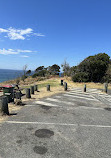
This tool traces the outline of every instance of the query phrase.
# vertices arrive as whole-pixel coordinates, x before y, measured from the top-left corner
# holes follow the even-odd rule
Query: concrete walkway
[[[86,93],[83,93],[81,89],[77,88],[78,89],[73,89],[63,94],[59,94],[51,97],[42,99],[38,101],[34,101],[33,103],[22,108],[22,110],[18,112],[18,114],[10,117],[9,120],[0,125],[0,158],[111,158],[111,108],[110,110],[111,102],[111,96],[106,94],[102,94],[99,90],[93,89],[88,89]]]

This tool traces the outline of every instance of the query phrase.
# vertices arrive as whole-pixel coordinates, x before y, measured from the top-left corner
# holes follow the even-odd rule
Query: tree
[[[89,81],[98,82],[100,82],[104,76],[106,72],[110,61],[109,58],[110,58],[107,54],[103,53],[99,53],[99,54],[92,56],[90,56],[83,60],[77,67],[77,72],[78,70],[77,74],[79,72],[83,72],[87,73],[88,77],[89,77]]]
[[[65,75],[69,76],[70,74],[70,67],[68,63],[67,63],[65,59],[63,64],[61,64],[61,66],[63,69],[64,75]]]
[[[36,76],[40,76],[45,77],[45,75],[47,72],[47,68],[44,67],[44,66],[40,66],[36,68],[34,78]]]
[[[29,70],[25,73],[28,75],[32,74],[31,73],[31,70]]]
[[[44,66],[40,66],[36,68],[35,72],[38,72],[44,70]]]
[[[110,65],[109,63],[108,68],[105,75],[103,79],[103,82],[111,82],[111,63]]]
[[[52,74],[57,75],[60,71],[60,66],[56,64],[53,65],[49,67],[49,72]]]
[[[89,80],[88,74],[84,72],[80,72],[76,73],[73,77],[72,75],[72,81],[77,82],[88,82]]]
[[[28,66],[26,65],[24,65],[23,68],[23,74],[21,78],[24,82],[25,80],[25,78],[27,78],[26,74],[26,70]]]

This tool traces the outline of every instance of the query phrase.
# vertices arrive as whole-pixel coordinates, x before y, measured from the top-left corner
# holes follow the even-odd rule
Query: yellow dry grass
[[[93,88],[100,89],[104,89],[104,84],[91,82],[84,83],[80,83],[71,81],[71,78],[69,77],[64,77],[64,81],[67,82],[69,87],[78,87],[83,88],[85,83],[88,89],[89,88]],[[108,84],[108,89],[111,89],[111,84]]]
[[[30,99],[30,101],[34,99],[38,100],[42,98],[51,96],[55,94],[62,93],[64,92],[64,88],[62,87],[53,87],[52,86],[51,91],[46,91],[46,87],[42,88],[41,87],[39,92],[34,92],[34,95],[31,95],[31,99],[23,98],[22,101],[24,102],[25,101],[29,101]]]
[[[10,103],[8,103],[9,110],[10,114],[16,113],[18,111],[23,107],[20,106],[15,106],[14,104]],[[0,123],[8,119],[9,116],[5,115],[4,116],[0,116]]]

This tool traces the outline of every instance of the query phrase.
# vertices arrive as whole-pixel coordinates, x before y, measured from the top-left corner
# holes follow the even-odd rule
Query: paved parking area
[[[106,94],[102,94],[101,91],[94,89],[88,89],[86,93],[83,93],[81,89],[77,88],[78,89],[73,89],[65,93],[52,96],[52,97],[45,98],[38,101],[34,101],[33,103],[22,108],[17,115],[9,117],[9,120],[0,125],[0,158],[27,158],[29,157],[34,158],[111,158],[111,108],[110,110],[111,102],[111,96]]]

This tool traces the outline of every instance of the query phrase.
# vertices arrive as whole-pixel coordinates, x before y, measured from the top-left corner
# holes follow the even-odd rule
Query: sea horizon
[[[9,69],[0,69],[0,83],[6,81],[11,80],[17,78],[21,76],[23,72],[23,70],[19,70]]]

